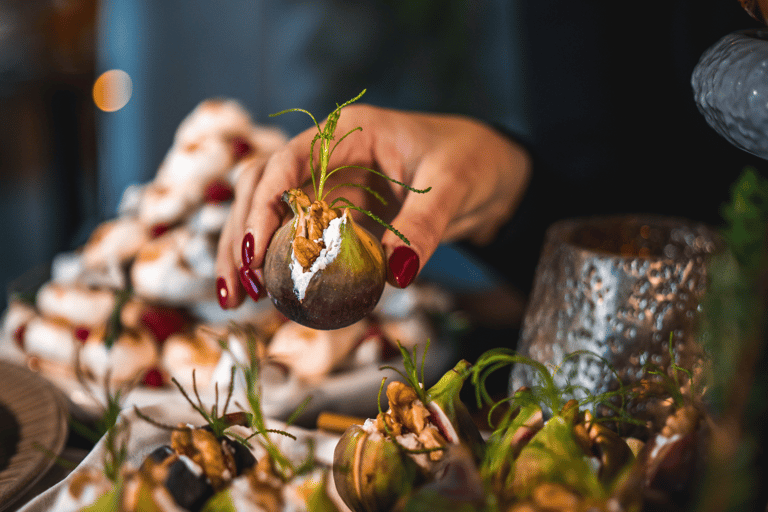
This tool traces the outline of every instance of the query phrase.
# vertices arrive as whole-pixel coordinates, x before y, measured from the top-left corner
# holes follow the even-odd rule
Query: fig
[[[424,480],[424,475],[417,463],[390,440],[377,431],[373,423],[369,421],[365,426],[354,425],[344,433],[336,447],[334,455],[333,473],[335,484],[341,498],[350,509],[357,512],[389,511],[400,496],[408,492]]]
[[[311,117],[318,131],[310,145],[310,170],[314,201],[298,188],[283,192],[282,199],[291,206],[295,218],[275,233],[267,251],[263,271],[266,291],[277,309],[291,320],[310,328],[326,330],[339,329],[360,320],[373,310],[383,293],[386,276],[383,251],[379,242],[372,234],[356,223],[350,214],[350,210],[361,212],[393,232],[408,246],[409,241],[392,226],[369,211],[355,205],[347,198],[340,195],[327,204],[328,194],[342,187],[353,187],[364,191],[383,204],[387,204],[384,198],[370,187],[357,183],[344,183],[325,189],[327,177],[339,171],[353,168],[375,174],[412,192],[426,194],[431,188],[420,190],[395,180],[376,170],[354,165],[345,165],[329,170],[330,157],[337,145],[351,134],[363,128],[357,127],[342,136],[333,144],[335,130],[343,108],[357,100],[364,94],[364,89],[358,96],[340,105],[330,114],[322,128],[311,113],[301,109],[290,109],[272,115],[279,115],[289,112],[303,112]],[[316,169],[314,164],[316,143],[319,147]]]
[[[294,213],[294,219],[276,232],[267,251],[263,272],[266,290],[278,310],[293,321],[314,329],[330,330],[345,327],[360,320],[372,311],[382,295],[386,278],[383,250],[378,240],[354,221],[347,208],[341,212],[329,208],[326,203],[319,201],[309,204],[308,196],[299,190],[292,190],[283,194],[283,199],[289,203]]]
[[[452,487],[464,467],[454,456],[471,461],[472,466],[483,457],[483,440],[460,397],[461,388],[469,373],[470,364],[463,359],[433,386],[427,390],[417,378],[415,362],[403,351],[405,372],[401,374],[409,384],[394,380],[388,385],[386,394],[390,408],[362,425],[353,425],[342,436],[334,451],[333,474],[337,491],[347,506],[355,512],[368,512],[389,510],[404,496],[426,483],[435,483],[447,478],[445,487]],[[455,456],[444,455],[450,451]],[[425,496],[429,496],[431,491],[427,490]]]

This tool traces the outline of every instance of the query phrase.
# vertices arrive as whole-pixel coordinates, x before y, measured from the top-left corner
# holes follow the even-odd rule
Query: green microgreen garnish
[[[483,353],[472,368],[472,382],[475,388],[478,407],[491,405],[488,415],[489,425],[493,426],[492,416],[498,407],[506,404],[513,408],[529,406],[535,404],[556,414],[569,400],[576,399],[579,407],[600,405],[612,411],[617,416],[600,418],[595,421],[617,421],[618,426],[622,423],[644,424],[638,420],[630,417],[626,410],[626,403],[632,392],[631,387],[624,385],[617,371],[608,361],[596,354],[584,350],[576,351],[565,356],[561,364],[551,370],[544,364],[506,348],[496,348]],[[582,386],[569,383],[558,385],[555,378],[569,359],[578,357],[592,357],[598,359],[609,368],[618,383],[618,389],[594,395]],[[511,396],[500,400],[494,400],[488,392],[485,383],[490,374],[500,369],[513,364],[523,364],[529,366],[536,372],[529,392],[515,393]],[[495,428],[507,428],[503,423]],[[617,407],[613,402],[617,400],[621,403]],[[506,418],[510,421],[514,418]]]
[[[104,343],[107,349],[111,348],[118,338],[122,329],[122,323],[120,318],[121,312],[126,302],[130,299],[131,295],[130,290],[121,290],[116,293],[116,300],[114,309],[111,313],[106,325],[106,330],[104,339]]]
[[[261,391],[259,383],[260,362],[256,354],[256,334],[251,330],[232,325],[231,328],[240,330],[247,342],[248,362],[232,366],[228,388],[223,407],[219,409],[219,398],[218,384],[214,384],[214,404],[207,410],[199,394],[194,369],[192,375],[192,397],[174,377],[172,381],[197,413],[203,417],[212,433],[217,439],[226,436],[252,449],[251,442],[255,440],[265,449],[275,475],[286,481],[297,475],[310,471],[314,465],[314,446],[310,440],[307,458],[297,465],[289,459],[269,435],[276,434],[296,440],[296,436],[283,430],[267,428],[261,405]],[[227,409],[232,399],[238,369],[242,372],[250,412],[227,413]],[[162,429],[173,430],[178,427],[162,424],[133,407],[138,417]],[[300,416],[311,398],[307,398],[292,414],[286,422],[289,426]],[[244,437],[228,429],[235,425],[246,427],[251,430],[250,434]],[[223,349],[228,350],[228,345],[225,339],[219,339],[219,344]]]
[[[661,383],[665,390],[672,398],[676,406],[681,407],[685,405],[686,401],[686,397],[682,391],[682,384],[680,380],[679,374],[683,373],[687,378],[692,390],[694,382],[693,372],[676,364],[675,359],[675,354],[673,346],[673,333],[670,332],[668,348],[670,362],[668,371],[649,361],[643,366],[643,370],[647,373],[661,378]],[[689,400],[694,396],[688,396]]]
[[[355,165],[348,165],[340,166],[329,171],[328,166],[332,155],[339,143],[356,131],[362,131],[362,127],[357,127],[347,132],[332,144],[335,138],[335,132],[342,109],[360,99],[367,90],[364,90],[355,97],[340,105],[329,115],[323,128],[309,111],[298,108],[287,109],[270,115],[270,117],[278,116],[290,112],[301,112],[306,114],[311,118],[317,129],[317,133],[312,140],[310,147],[310,166],[311,180],[316,200],[324,201],[330,193],[341,187],[355,187],[369,193],[384,206],[388,204],[383,197],[368,186],[352,183],[344,183],[337,185],[326,191],[325,187],[327,179],[337,172],[348,169],[359,169],[372,173],[415,193],[425,193],[431,190],[431,186],[425,189],[417,189],[394,179],[383,173],[367,167]],[[391,231],[401,239],[406,245],[410,245],[409,240],[392,226],[368,210],[355,206],[347,199],[341,197],[336,199],[329,205],[332,209],[337,203],[342,203],[347,207],[361,212]],[[315,147],[319,142],[319,161],[316,168],[314,155]]]
[[[261,387],[259,383],[260,367],[261,363],[256,353],[256,338],[252,330],[243,331],[247,343],[248,363],[242,364],[240,368],[244,377],[246,397],[251,411],[250,419],[250,426],[254,431],[247,439],[258,437],[259,442],[268,454],[274,471],[283,481],[287,481],[294,476],[309,471],[314,464],[314,447],[310,441],[308,454],[304,461],[297,465],[292,462],[281,450],[269,434],[279,434],[295,440],[295,436],[285,431],[267,428],[261,405]],[[300,416],[312,397],[307,397],[290,416],[286,422],[289,427]]]
[[[82,389],[91,399],[94,404],[101,404],[101,413],[92,426],[69,415],[69,424],[73,431],[95,444],[103,437],[105,445],[105,453],[103,462],[105,476],[115,483],[119,477],[119,469],[127,457],[127,424],[118,424],[118,420],[122,407],[122,400],[136,383],[131,383],[113,391],[111,384],[111,370],[106,372],[103,383],[104,397],[103,403],[94,393],[92,388],[87,382],[80,368],[79,352],[77,352],[75,362],[75,376]]]
[[[191,397],[175,377],[171,379],[182,395],[197,413],[202,416],[214,437],[219,439],[226,435],[247,446],[247,441],[242,437],[226,430],[235,425],[245,426],[251,422],[248,413],[238,413],[228,414],[227,410],[233,393],[236,367],[232,367],[230,375],[230,383],[223,407],[219,411],[219,398],[218,383],[214,383],[214,391],[215,395],[214,402],[209,411],[205,407],[198,391],[195,370],[192,371],[192,383],[193,393],[196,401]],[[138,407],[134,406],[134,410],[138,417],[160,428],[172,431],[178,427],[163,424],[144,414]]]
[[[418,397],[425,406],[429,403],[429,397],[427,391],[424,386],[424,376],[426,356],[431,341],[427,339],[422,356],[420,368],[417,368],[417,353],[418,345],[413,346],[413,356],[398,340],[397,342],[403,361],[403,365],[404,371],[389,365],[380,366],[380,370],[389,369],[399,374],[405,381],[409,385],[414,389]]]

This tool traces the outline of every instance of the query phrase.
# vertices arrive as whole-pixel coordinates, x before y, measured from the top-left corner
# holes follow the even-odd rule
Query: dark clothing
[[[693,69],[704,51],[722,37],[736,30],[758,25],[736,2],[679,0],[634,3],[631,9],[612,9],[603,0],[580,0],[568,2],[540,0],[519,2],[518,21],[522,31],[528,136],[522,137],[534,155],[534,180],[522,208],[493,246],[480,251],[482,255],[524,291],[529,287],[545,227],[558,218],[611,213],[659,213],[719,224],[719,206],[728,198],[729,188],[747,164],[764,170],[766,162],[732,146],[708,126],[696,107],[690,82]],[[509,255],[523,258],[520,267]],[[619,17],[618,13],[630,12],[630,17]]]

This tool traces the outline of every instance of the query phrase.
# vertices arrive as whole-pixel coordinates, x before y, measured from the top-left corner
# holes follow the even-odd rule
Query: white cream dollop
[[[347,222],[346,211],[342,216],[331,220],[328,226],[323,232],[323,241],[325,246],[308,271],[304,271],[302,266],[297,260],[293,251],[291,253],[291,274],[294,285],[294,291],[299,301],[303,300],[308,286],[312,278],[318,271],[323,269],[333,262],[339,253],[342,241],[341,232],[341,225]]]

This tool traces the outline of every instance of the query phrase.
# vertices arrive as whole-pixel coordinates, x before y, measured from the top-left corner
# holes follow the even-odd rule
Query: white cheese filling
[[[656,438],[654,447],[650,455],[650,459],[652,460],[656,458],[663,447],[666,445],[674,442],[681,438],[681,434],[675,434],[669,437],[666,437],[660,434]]]
[[[308,271],[304,271],[302,266],[297,260],[293,249],[291,252],[291,261],[290,265],[292,278],[294,285],[294,291],[299,301],[303,301],[308,286],[313,276],[319,271],[325,268],[334,261],[339,253],[342,241],[341,232],[341,225],[346,223],[346,212],[341,217],[331,220],[328,226],[323,232],[323,236],[322,240],[325,246]]]

